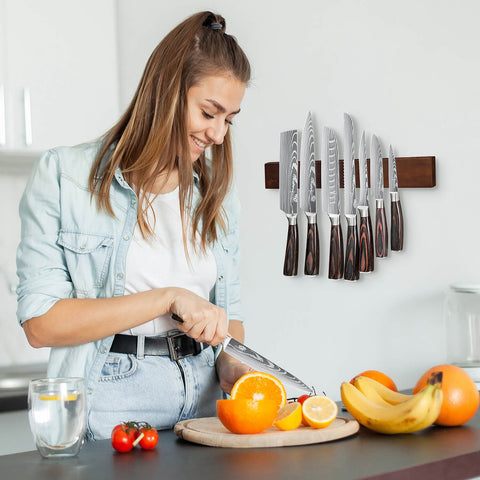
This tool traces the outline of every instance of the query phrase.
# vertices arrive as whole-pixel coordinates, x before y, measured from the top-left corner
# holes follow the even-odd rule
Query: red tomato
[[[297,402],[303,405],[304,401],[311,396],[307,394],[303,394],[305,395],[301,395],[297,400]]]
[[[130,451],[133,447],[133,440],[123,425],[121,425],[114,428],[111,435],[111,444],[115,450],[122,453]]]
[[[144,435],[139,442],[140,447],[145,450],[149,450],[155,448],[158,442],[158,432],[154,428],[147,424],[147,426],[140,428],[139,432]]]

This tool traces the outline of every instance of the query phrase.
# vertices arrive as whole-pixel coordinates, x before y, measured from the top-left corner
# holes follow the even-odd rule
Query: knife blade
[[[298,130],[289,130],[281,133],[280,140],[280,159],[279,166],[280,170],[279,174],[280,178],[280,209],[285,212],[288,220],[288,231],[283,274],[287,276],[293,276],[297,275],[298,260],[298,229],[297,224],[298,202]]]
[[[268,373],[276,377],[284,386],[288,390],[294,390],[294,393],[303,392],[311,395],[315,395],[315,389],[307,385],[297,377],[277,365],[229,335],[227,335],[225,339],[221,344],[224,351],[228,354],[257,371]],[[183,319],[174,313],[172,313],[171,318],[179,323],[183,323]]]
[[[305,212],[308,223],[306,242],[306,250],[305,257],[304,274],[308,276],[314,276],[319,274],[319,244],[317,220],[316,183],[315,160],[315,138],[313,122],[311,113],[309,111],[306,121],[304,129],[302,133],[300,153],[300,208]]]
[[[394,155],[392,146],[390,144],[389,153],[389,189],[391,204],[391,251],[399,251],[403,249],[403,214],[399,195],[397,171],[396,166],[396,160]]]
[[[322,187],[323,209],[328,214],[331,224],[328,279],[339,279],[343,277],[344,258],[343,255],[343,240],[340,219],[339,175],[338,152],[338,146],[336,136],[333,130],[328,127],[324,127],[323,157],[322,160]]]
[[[376,204],[375,238],[375,253],[377,257],[386,257],[388,253],[388,235],[384,204],[384,191],[383,168],[383,159],[380,144],[378,138],[374,135],[372,135],[371,152],[371,160],[373,163],[373,168],[371,169],[372,177],[372,185],[374,189],[374,193]]]
[[[345,264],[344,279],[352,281],[359,279],[359,249],[358,240],[357,219],[355,201],[355,190],[356,186],[355,175],[355,159],[354,128],[352,119],[349,114],[344,113],[344,212],[347,222],[347,238],[345,256]]]
[[[365,134],[363,130],[359,148],[359,186],[360,186],[358,210],[360,214],[359,254],[359,268],[360,272],[370,272],[374,270],[374,254],[373,247],[372,224],[370,215],[368,198],[369,188],[369,182]]]

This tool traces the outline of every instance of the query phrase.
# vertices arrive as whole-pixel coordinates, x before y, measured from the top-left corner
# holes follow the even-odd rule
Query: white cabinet
[[[36,153],[55,146],[76,144],[96,138],[107,130],[119,116],[119,97],[116,0],[0,0],[0,158],[4,160]]]

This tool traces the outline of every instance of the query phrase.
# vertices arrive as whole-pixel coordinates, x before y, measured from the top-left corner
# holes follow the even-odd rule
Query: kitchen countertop
[[[466,425],[459,427],[433,427],[413,434],[388,436],[377,434],[361,427],[359,433],[351,437],[333,442],[313,445],[277,448],[231,449],[202,446],[178,439],[172,431],[159,431],[159,444],[154,451],[142,451],[138,449],[125,454],[118,454],[112,448],[109,440],[87,443],[77,457],[60,459],[43,459],[36,451],[0,456],[0,469],[2,477],[18,476],[18,471],[22,471],[22,480],[47,480],[54,478],[85,480],[95,478],[123,480],[135,478],[200,479],[222,478],[229,479],[270,480],[324,478],[330,480],[339,479],[343,480],[373,478],[377,480],[418,479],[427,480],[431,479],[456,480],[471,478],[480,475],[480,412]],[[343,411],[340,416],[349,416]]]

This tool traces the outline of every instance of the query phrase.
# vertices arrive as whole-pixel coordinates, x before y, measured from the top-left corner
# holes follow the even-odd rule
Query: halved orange
[[[331,399],[325,396],[312,396],[305,400],[302,406],[303,419],[305,423],[314,428],[324,428],[331,424],[336,418],[338,411],[337,404]]]
[[[223,399],[217,401],[216,405],[217,415],[223,425],[231,432],[237,434],[254,434],[262,432],[272,425],[277,413],[277,402],[270,400],[259,400],[257,401],[249,399]]]
[[[239,399],[241,398],[253,400],[262,400],[266,399],[276,401],[279,409],[285,405],[287,400],[285,388],[281,382],[275,377],[269,374],[261,372],[249,372],[238,379],[231,391],[231,399]]]
[[[288,403],[278,411],[277,415],[273,424],[276,427],[284,431],[296,429],[301,425],[302,421],[302,405],[298,402],[292,402]]]

